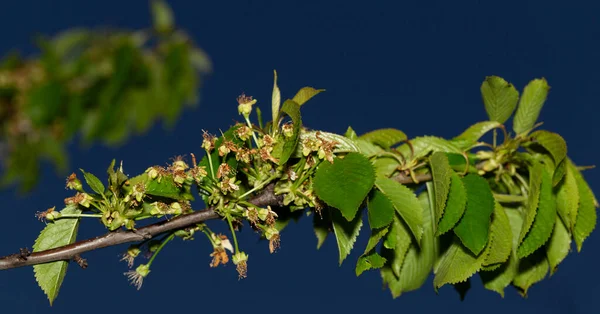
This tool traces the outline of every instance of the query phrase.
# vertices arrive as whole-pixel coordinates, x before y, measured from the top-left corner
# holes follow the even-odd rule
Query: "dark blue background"
[[[590,165],[598,162],[598,104],[600,29],[600,2],[526,1],[338,1],[172,1],[178,25],[188,30],[213,59],[214,71],[203,88],[200,108],[186,113],[172,131],[156,125],[148,135],[135,137],[122,147],[111,148],[100,145],[85,147],[74,141],[70,146],[72,171],[82,168],[102,175],[112,158],[123,159],[127,173],[134,175],[154,164],[163,164],[176,155],[200,151],[201,129],[217,133],[238,119],[235,97],[243,92],[255,96],[269,117],[273,68],[278,70],[283,97],[290,97],[303,85],[328,89],[302,109],[306,126],[340,133],[350,124],[359,134],[382,126],[402,129],[410,136],[424,135],[455,136],[472,123],[486,119],[478,88],[486,75],[500,75],[521,88],[531,79],[544,76],[553,88],[541,116],[545,128],[563,134],[569,145],[569,154],[577,164]],[[270,257],[266,243],[246,229],[241,246],[250,254],[248,278],[239,282],[234,267],[209,269],[211,249],[204,239],[169,245],[153,265],[153,270],[140,292],[128,284],[122,273],[128,269],[117,257],[126,247],[110,248],[84,255],[91,265],[86,271],[72,266],[53,309],[35,283],[31,268],[0,272],[0,306],[2,313],[116,313],[136,311],[151,313],[162,311],[199,313],[210,312],[302,312],[433,311],[503,313],[593,313],[600,307],[598,232],[588,239],[581,254],[571,253],[554,276],[532,287],[528,299],[523,299],[510,287],[505,298],[482,288],[479,278],[473,278],[473,288],[462,303],[451,287],[443,287],[436,296],[430,279],[418,292],[408,293],[395,300],[382,287],[377,271],[354,277],[354,261],[366,243],[365,234],[359,239],[359,248],[340,268],[337,264],[337,249],[331,237],[319,252],[308,220],[290,226],[282,235],[282,249]],[[33,52],[30,38],[37,33],[50,35],[73,26],[114,26],[137,29],[150,24],[146,1],[18,1],[4,4],[0,14],[0,52],[5,53],[15,46],[27,53]],[[61,203],[69,193],[63,189],[64,177],[46,166],[42,182],[33,193],[18,197],[14,189],[1,192],[0,253],[6,254],[31,244],[44,225],[36,220],[33,213]],[[101,225],[90,221],[82,226],[80,239],[103,233]],[[599,170],[585,172],[592,188],[600,189]]]

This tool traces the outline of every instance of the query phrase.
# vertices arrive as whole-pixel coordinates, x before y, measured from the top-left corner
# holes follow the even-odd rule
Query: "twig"
[[[30,255],[24,256],[23,252],[2,257],[0,257],[0,270],[3,270],[46,263],[58,261],[62,261],[77,260],[77,256],[83,253],[99,249],[131,242],[140,242],[157,236],[166,232],[187,228],[203,222],[209,220],[220,218],[215,212],[213,207],[209,207],[208,209],[179,216],[171,220],[158,222],[135,230],[119,230],[97,237],[76,242],[72,244],[43,251],[31,253]],[[283,206],[283,195],[274,195],[274,184],[272,183],[265,187],[265,189],[255,196],[250,199],[249,202],[259,207],[272,206]],[[391,178],[403,184],[410,184],[414,183],[412,178],[404,174],[399,174]],[[431,181],[431,174],[419,174],[415,178],[420,182]]]
[[[186,228],[208,220],[220,218],[215,212],[213,206],[205,210],[179,216],[170,220],[158,222],[138,229],[125,231],[121,230],[110,232],[104,235],[81,241],[68,245],[48,250],[31,253],[25,260],[21,253],[0,257],[0,270],[10,269],[38,264],[60,261],[68,261],[74,259],[79,255],[86,252],[126,243],[144,241],[149,236],[154,237],[166,232]],[[274,195],[274,185],[270,184],[260,193],[248,201],[257,206],[264,207],[268,205],[273,206],[283,206],[283,195]]]

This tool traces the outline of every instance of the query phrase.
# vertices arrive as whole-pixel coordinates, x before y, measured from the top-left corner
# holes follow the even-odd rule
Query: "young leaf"
[[[432,270],[433,264],[435,259],[438,254],[437,240],[434,236],[433,230],[434,216],[433,208],[429,201],[428,194],[426,192],[419,195],[418,199],[421,205],[423,220],[423,234],[420,245],[413,242],[410,246],[407,252],[400,272],[400,276],[396,277],[391,267],[387,266],[381,269],[381,274],[384,284],[388,286],[392,293],[393,297],[398,297],[404,292],[412,291],[420,288],[428,278]]]
[[[356,272],[356,276],[360,276],[364,271],[372,269],[378,269],[384,266],[387,260],[375,252],[370,253],[370,254],[359,257],[356,267],[355,272]]]
[[[64,218],[47,224],[36,240],[32,251],[37,252],[46,250],[70,244],[74,242],[76,238],[77,230],[79,223],[79,219],[68,219]],[[36,280],[41,288],[47,296],[51,305],[57,296],[67,270],[68,262],[64,261],[59,261],[50,263],[37,265],[33,266]],[[61,211],[62,214],[80,214],[81,212],[75,205],[70,205]]]
[[[407,139],[407,137],[405,133],[399,130],[391,128],[383,128],[385,129],[380,129],[369,132],[360,136],[359,138],[380,146],[384,148],[384,149],[388,149],[393,146]]]
[[[281,94],[277,84],[277,73],[274,69],[274,83],[272,95],[272,121],[273,125],[277,124],[277,118],[279,115],[279,110],[281,102]]]
[[[376,229],[372,229],[371,232],[371,236],[370,236],[366,247],[363,255],[365,255],[374,249],[383,237],[387,235],[391,228],[387,227],[386,228]]]
[[[500,123],[506,122],[515,110],[519,96],[518,92],[513,85],[507,82],[503,78],[496,76],[487,76],[481,86],[481,92],[485,108],[489,118]]]
[[[313,97],[320,93],[325,91],[325,89],[317,89],[310,87],[302,87],[293,98],[292,100],[296,102],[299,106],[301,106]]]
[[[347,138],[337,134],[327,132],[319,131],[301,131],[300,136],[299,143],[309,139],[323,139],[330,142],[336,142],[335,148],[333,150],[334,153],[359,152],[359,147],[355,144],[353,140]],[[302,149],[302,145],[297,145],[295,151],[291,157],[297,158],[301,158],[303,156]]]
[[[357,277],[363,272],[370,269],[383,267],[383,266],[387,260],[374,252],[372,252],[379,243],[382,238],[387,234],[390,228],[386,227],[387,228],[376,229],[372,229],[371,232],[368,243],[363,254],[360,256],[355,269],[356,275]]]
[[[446,154],[441,152],[434,152],[430,158],[430,164],[432,173],[435,199],[434,206],[436,215],[435,216],[436,225],[439,222],[443,215],[450,188],[451,176],[454,173],[451,169]]]
[[[179,200],[184,198],[182,194],[182,190],[174,181],[171,175],[163,176],[159,179],[146,179],[145,192],[146,194],[156,196],[170,198]]]
[[[349,221],[354,218],[360,206],[373,186],[375,179],[375,174],[371,162],[363,155],[359,153],[348,153],[344,158],[336,158],[332,164],[328,162],[321,163],[316,172],[313,185],[317,196],[330,206],[339,209],[344,217]]]
[[[518,106],[513,122],[513,130],[518,134],[522,134],[532,129],[537,120],[542,107],[545,101],[550,88],[546,80],[543,78],[533,80],[525,87]]]
[[[454,229],[455,234],[460,238],[462,242],[473,254],[478,255],[484,248],[488,241],[488,236],[490,220],[490,216],[494,210],[494,199],[488,183],[484,178],[474,174],[469,174],[462,179],[467,193],[467,205],[463,216]]]
[[[174,22],[173,13],[171,9],[166,2],[158,0],[152,0],[151,5],[153,20],[154,27],[158,32],[163,33],[168,33],[174,29]]]
[[[376,155],[379,153],[384,151],[384,149],[368,141],[359,138],[359,139],[354,140],[354,141],[359,149],[359,152],[369,157]]]
[[[579,205],[576,220],[573,231],[573,236],[576,243],[578,252],[581,251],[582,245],[584,241],[591,233],[595,228],[597,217],[595,199],[592,191],[581,174],[571,162],[570,167],[574,175],[579,193]]]
[[[554,228],[554,224],[556,219],[556,201],[553,194],[552,187],[552,179],[551,175],[548,171],[544,170],[542,175],[542,179],[537,212],[531,228],[519,246],[517,252],[519,258],[523,258],[531,254],[547,242],[551,235]]]
[[[369,224],[372,229],[376,229],[384,227],[389,225],[392,221],[394,214],[394,208],[392,203],[383,193],[378,190],[374,189],[372,192],[368,202],[368,214]]]
[[[344,138],[345,137],[351,140],[356,140],[358,138],[357,134],[351,126],[349,126],[344,134]]]
[[[571,231],[573,230],[576,222],[579,203],[579,192],[577,182],[574,173],[575,170],[569,166],[570,162],[565,161],[567,166],[565,168],[565,176],[563,182],[558,186],[558,190],[556,198],[557,202],[557,212],[567,228]]]
[[[563,160],[567,155],[567,146],[565,141],[559,134],[543,130],[539,130],[532,133],[531,136],[536,142],[549,152],[552,157],[554,164],[558,166]]]
[[[281,150],[281,154],[279,158],[279,164],[282,165],[286,163],[290,157],[295,151],[299,141],[299,136],[302,125],[302,122],[300,112],[300,106],[295,102],[291,100],[286,100],[281,108],[279,117],[280,119],[283,113],[287,114],[292,120],[293,124],[293,134],[291,138],[287,139],[283,142]]]
[[[441,235],[449,231],[457,224],[464,213],[467,201],[467,195],[462,180],[456,173],[452,172],[451,177],[450,191],[449,192],[447,203],[444,214],[439,222],[439,224],[436,233],[437,236]]]
[[[391,179],[383,177],[378,177],[375,182],[376,187],[391,200],[396,210],[410,229],[417,242],[420,242],[423,230],[423,219],[421,207],[418,200],[413,191],[401,184]]]
[[[479,139],[485,134],[491,130],[497,128],[501,127],[502,123],[495,121],[484,121],[475,124],[471,126],[458,136],[452,139],[452,142],[457,146],[462,149],[466,149],[476,144]]]
[[[427,155],[432,152],[436,152],[438,151],[443,152],[462,153],[461,149],[452,142],[439,137],[427,136],[419,137],[409,140],[412,146],[412,150],[410,145],[406,144],[401,145],[397,149],[404,157],[410,160],[415,160],[423,157]]]
[[[549,241],[546,246],[546,253],[550,267],[550,273],[553,274],[557,270],[558,266],[564,259],[568,254],[570,250],[571,244],[571,235],[565,225],[559,217],[557,217],[553,232],[551,237]]]
[[[325,241],[329,233],[331,226],[331,220],[328,215],[326,216],[323,212],[322,215],[316,215],[318,214],[313,215],[313,225],[314,231],[318,241],[317,246],[317,250],[321,247]]]
[[[86,182],[90,187],[93,191],[99,194],[103,194],[105,190],[105,188],[101,181],[94,175],[90,173],[86,172],[82,169],[80,169],[83,174],[84,174],[84,178]]]
[[[362,226],[362,217],[358,214],[353,221],[348,221],[342,217],[338,211],[332,209],[331,216],[333,227],[334,232],[338,246],[339,252],[339,264],[341,265],[343,261],[348,255],[352,249],[355,242],[359,234],[360,230]]]
[[[380,157],[374,159],[373,162],[377,176],[389,177],[397,170],[400,165],[399,161],[395,158],[389,157]]]
[[[531,255],[526,258],[519,261],[518,272],[513,281],[513,285],[520,289],[521,295],[526,296],[529,288],[534,284],[544,279],[548,271],[549,266],[548,261],[545,256],[542,252],[536,252],[536,254]]]
[[[449,161],[450,167],[457,172],[461,173],[472,172],[477,172],[477,169],[475,165],[477,163],[477,159],[472,157],[464,156],[463,154],[455,153],[446,153]],[[468,159],[466,158],[464,157],[468,157]]]
[[[529,183],[529,193],[525,213],[525,215],[519,238],[519,244],[522,242],[526,235],[529,231],[534,221],[536,215],[539,202],[541,186],[543,174],[544,169],[542,163],[537,162],[530,168]]]

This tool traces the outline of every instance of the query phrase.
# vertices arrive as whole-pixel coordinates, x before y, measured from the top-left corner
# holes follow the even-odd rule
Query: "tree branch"
[[[173,219],[159,222],[134,230],[119,230],[97,237],[76,242],[72,244],[44,251],[36,252],[27,255],[19,253],[6,256],[0,258],[0,270],[15,268],[58,261],[68,261],[83,253],[94,250],[126,243],[139,242],[156,236],[166,232],[187,228],[208,220],[221,218],[214,210],[214,206],[207,209],[179,216]],[[283,206],[283,195],[274,195],[274,184],[270,184],[260,193],[248,201],[258,207],[273,206]]]
[[[167,232],[194,226],[205,221],[219,218],[219,215],[214,211],[214,207],[210,207],[205,210],[179,216],[170,220],[162,221],[134,230],[124,230],[120,229],[97,237],[76,242],[72,244],[48,250],[32,253],[28,255],[20,253],[0,257],[0,270],[3,270],[46,263],[58,261],[69,261],[86,252],[117,245],[134,242],[140,242]],[[274,195],[274,184],[272,183],[265,187],[265,189],[255,196],[250,199],[249,202],[260,207],[271,206],[283,206],[283,195]],[[393,177],[393,179],[403,184],[408,184],[415,183],[412,178],[404,174],[399,174]],[[431,174],[418,174],[414,177],[420,182],[431,181]]]

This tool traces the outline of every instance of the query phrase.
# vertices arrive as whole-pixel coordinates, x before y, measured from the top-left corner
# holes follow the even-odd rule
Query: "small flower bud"
[[[75,190],[79,192],[83,192],[82,184],[81,182],[77,177],[75,173],[72,173],[67,179],[66,188],[68,189]]]
[[[282,126],[282,132],[286,138],[287,136],[288,138],[293,136],[293,124],[291,123],[287,123],[283,125]]]
[[[158,177],[159,173],[155,167],[151,167],[147,169],[146,172],[147,173],[149,178],[152,180],[156,179]]]
[[[248,117],[252,111],[252,107],[257,101],[256,99],[252,99],[252,97],[250,96],[245,96],[245,94],[241,94],[237,99],[239,105],[238,106],[238,112],[245,117]]]

